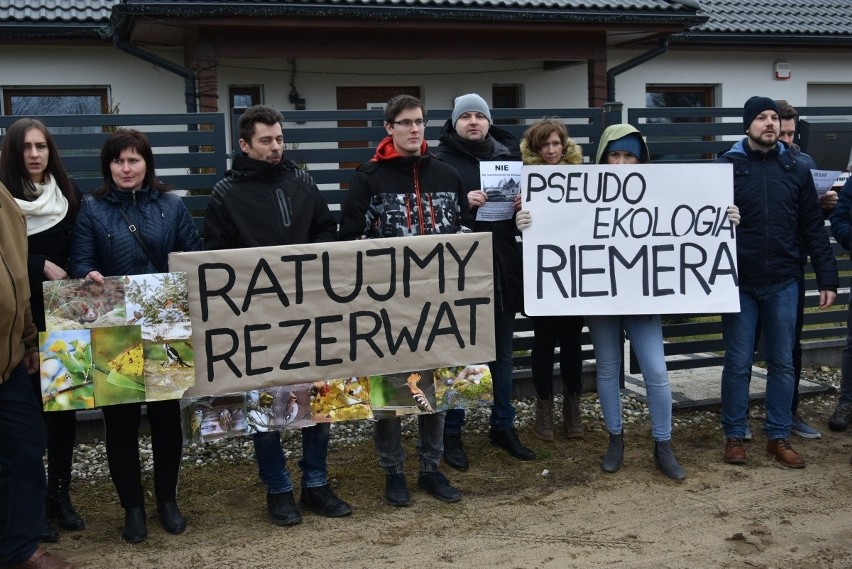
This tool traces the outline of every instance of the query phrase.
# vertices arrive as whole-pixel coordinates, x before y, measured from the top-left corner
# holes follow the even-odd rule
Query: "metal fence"
[[[118,127],[134,127],[146,133],[154,149],[158,175],[166,182],[185,191],[184,199],[200,229],[212,186],[223,177],[228,166],[229,150],[238,148],[237,122],[241,109],[232,110],[229,130],[223,113],[152,115],[76,115],[39,117],[53,133],[66,167],[86,194],[101,184],[99,151],[107,135]],[[306,168],[321,189],[336,217],[355,167],[372,156],[376,145],[385,135],[381,110],[285,111],[285,157]],[[727,149],[742,136],[741,108],[628,109],[626,119],[644,133],[654,160],[664,162],[707,161]],[[721,327],[719,318],[702,315],[680,315],[665,319],[666,352],[670,370],[720,364],[722,356]],[[582,148],[591,161],[604,126],[623,121],[623,112],[618,104],[602,109],[574,108],[519,109],[493,109],[493,121],[519,139],[529,123],[543,116],[558,116],[568,124],[570,135]],[[846,332],[846,304],[829,311],[815,311],[816,297],[808,294],[803,340],[813,343],[841,345]],[[530,321],[519,314],[516,324],[516,366],[527,367],[532,342]],[[436,145],[441,129],[451,113],[450,109],[429,110],[426,137],[431,147]],[[852,107],[832,108],[807,108],[798,109],[804,117],[852,117]],[[852,263],[839,247],[837,253],[843,275],[852,274]],[[0,128],[4,129],[19,117],[0,117]],[[810,291],[814,285],[813,276],[808,273],[806,283]],[[593,359],[591,349],[587,347],[583,357]],[[637,363],[631,358],[631,372],[638,371]]]

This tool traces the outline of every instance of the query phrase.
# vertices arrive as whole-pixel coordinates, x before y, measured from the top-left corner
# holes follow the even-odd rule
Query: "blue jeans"
[[[405,453],[402,444],[401,418],[397,417],[385,417],[376,421],[374,433],[374,438],[379,460],[379,466],[384,469],[387,474],[395,474],[403,472]],[[418,415],[418,437],[417,448],[420,464],[420,471],[424,472],[437,471],[440,458],[443,452],[444,412]]]
[[[852,403],[852,294],[850,294],[849,309],[847,315],[847,330],[846,343],[843,350],[841,366],[841,380],[839,396],[839,403]]]
[[[18,365],[7,380],[0,385],[0,566],[13,565],[25,562],[34,553],[45,525],[45,474],[42,459],[46,443],[45,427],[41,415],[41,407],[34,394],[28,374],[23,365]]]
[[[766,353],[767,375],[765,407],[766,411],[765,431],[769,440],[786,439],[789,435],[792,419],[791,406],[795,382],[792,351],[796,336],[797,303],[799,286],[795,278],[780,283],[758,286],[739,286],[740,313],[722,314],[723,336],[726,351],[721,386],[721,422],[727,438],[743,438],[746,431],[749,396],[749,380],[755,346],[755,335],[759,321]]]
[[[263,432],[252,434],[260,478],[265,483],[268,493],[273,494],[293,491],[293,485],[291,477],[286,465],[286,458],[281,445],[280,432],[276,431]],[[302,458],[298,463],[302,473],[301,488],[319,487],[328,484],[327,473],[327,457],[329,441],[330,423],[320,423],[315,425],[301,429],[302,443]]]
[[[620,338],[622,328],[626,331],[638,359],[646,387],[647,397],[652,426],[652,437],[658,441],[671,440],[672,422],[672,398],[665,360],[660,315],[629,315],[625,316],[585,316],[593,344],[596,364],[598,394],[608,433],[617,434],[622,433],[622,410],[619,381],[623,351]]]
[[[512,405],[513,371],[513,352],[512,348],[513,330],[515,316],[514,312],[495,311],[495,328],[496,360],[489,363],[492,379],[494,403],[491,407],[490,426],[496,429],[506,429],[514,427],[515,411]],[[460,434],[465,421],[465,409],[452,409],[447,411],[444,428],[444,434]]]

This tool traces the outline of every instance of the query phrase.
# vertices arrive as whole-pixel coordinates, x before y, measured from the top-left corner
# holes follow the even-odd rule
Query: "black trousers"
[[[582,349],[580,338],[584,322],[582,316],[538,316],[531,317],[534,333],[534,340],[531,357],[531,369],[535,388],[540,399],[551,399],[553,395],[554,356],[557,338],[560,346],[559,360],[564,394],[578,395],[582,393]]]
[[[73,452],[76,439],[76,411],[72,410],[62,411],[42,412],[47,434],[48,487],[58,484],[60,480],[66,483],[70,481],[72,465]],[[33,374],[29,376],[38,401],[42,400],[39,374]]]
[[[141,403],[106,406],[102,408],[106,433],[106,448],[110,473],[123,508],[139,508],[144,506],[144,501],[138,443],[141,414]],[[175,501],[182,451],[182,438],[179,399],[147,403],[147,416],[150,424],[154,465],[154,486],[157,502]]]

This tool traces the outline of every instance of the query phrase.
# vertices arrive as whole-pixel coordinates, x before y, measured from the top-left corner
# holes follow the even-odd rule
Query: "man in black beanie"
[[[767,366],[765,431],[768,439],[767,452],[786,468],[803,468],[806,464],[788,442],[792,420],[791,406],[794,389],[794,376],[792,352],[796,334],[797,306],[801,257],[806,252],[810,254],[820,291],[819,308],[829,308],[834,301],[838,284],[837,265],[824,229],[823,217],[809,168],[779,141],[780,126],[779,109],[775,101],[766,97],[751,97],[743,107],[743,126],[746,136],[716,161],[733,164],[734,202],[739,208],[742,218],[737,230],[737,259],[739,284],[740,312],[722,315],[725,356],[721,389],[721,421],[726,436],[725,463],[746,464],[746,453],[743,442],[748,424],[749,375],[752,366],[756,331],[760,325],[765,348]]]

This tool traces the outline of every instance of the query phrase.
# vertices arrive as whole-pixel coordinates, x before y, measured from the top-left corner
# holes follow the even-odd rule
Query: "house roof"
[[[705,43],[795,45],[852,45],[852,3],[847,0],[700,0],[709,18],[707,22],[694,30],[675,36],[674,41],[684,43]]]
[[[0,37],[16,37],[31,38],[58,37],[109,37],[108,25],[112,7],[117,4],[117,0],[57,0],[37,3],[30,0],[6,0],[0,8]]]

